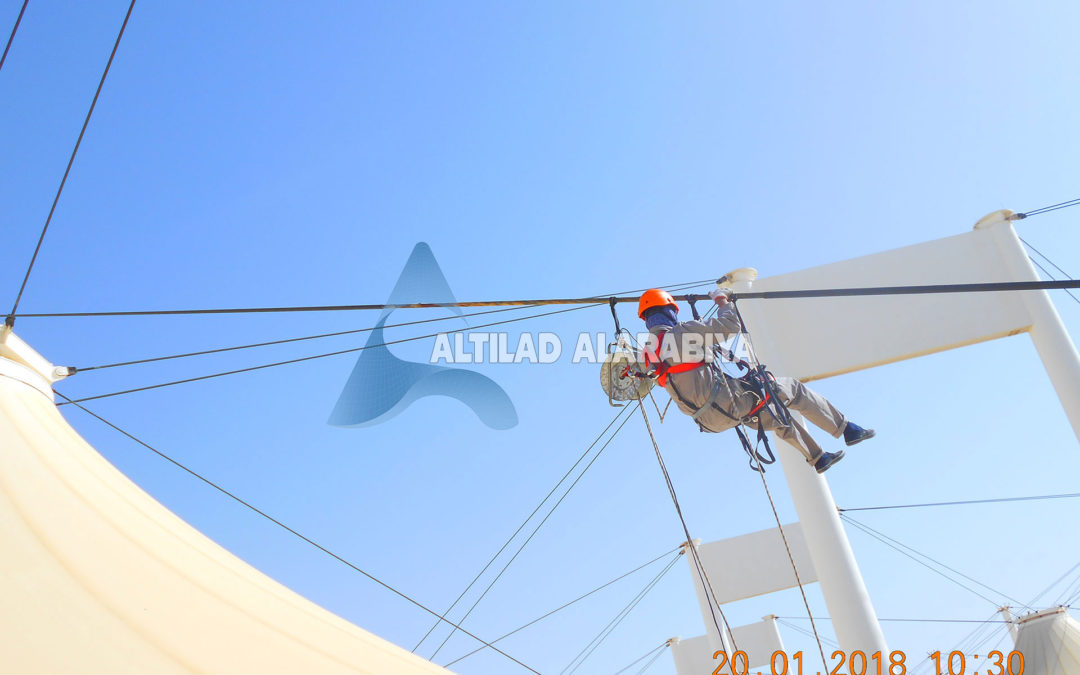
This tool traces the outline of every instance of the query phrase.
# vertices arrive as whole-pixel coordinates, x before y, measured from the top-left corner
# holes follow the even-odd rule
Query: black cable
[[[354,311],[419,308],[446,308],[465,307],[546,305],[555,304],[584,304],[609,303],[611,295],[619,296],[630,293],[638,293],[646,289],[637,289],[618,293],[579,299],[505,300],[439,303],[427,302],[392,304],[363,304],[230,308],[167,310],[43,313],[26,313],[13,315],[20,318],[120,317],[129,316],[163,316],[225,314],[317,312],[332,311]],[[713,282],[710,280],[657,287],[676,291],[683,290]],[[638,297],[617,297],[616,302],[638,302]]]
[[[364,328],[286,339],[247,344],[238,346],[191,352],[87,367],[80,367],[75,369],[79,373],[109,368],[149,363],[168,360],[226,352],[330,337],[373,331],[377,328],[373,326]],[[520,310],[533,306],[527,305],[521,305],[496,309],[435,318],[384,325],[382,328],[387,329],[434,322],[444,321],[458,318],[462,319],[489,314]]]
[[[907,504],[849,508],[837,508],[841,513],[859,511],[865,511],[946,506],[1026,501],[1071,498],[1080,497],[1080,493],[1064,493],[1058,494],[1016,497],[940,502]]]
[[[449,614],[465,595],[476,583],[551,497],[609,430],[628,409],[622,408],[586,449],[533,510],[475,576],[445,611],[444,614]],[[440,623],[436,622],[410,651],[415,652],[431,634]]]
[[[625,418],[608,438],[565,491],[505,564],[470,607],[468,611],[458,620],[459,624],[463,623],[526,547],[596,461],[615,438],[632,416],[630,415]],[[453,629],[431,656],[432,661],[454,634]]]
[[[2,56],[0,56],[0,70],[2,68],[12,44],[28,4],[29,0],[24,0],[17,18],[3,52]]]
[[[556,484],[538,504],[509,538],[502,545],[445,611],[444,614],[449,614],[510,544],[547,502],[608,431],[628,409],[623,407],[579,457],[571,467],[559,480]],[[436,622],[410,651],[415,652],[431,634],[440,623]]]
[[[842,518],[867,534],[950,581],[959,586],[996,606],[1000,605],[1000,603],[963,584],[937,569],[911,555],[907,551],[914,553],[998,595],[1015,603],[1019,606],[1029,607],[1028,605],[977,580],[947,565],[896,540],[842,513]]]
[[[1038,255],[1044,259],[1052,266],[1068,279],[1071,279],[1072,277],[1045,255],[1021,237],[1019,237],[1020,241]],[[1033,258],[1029,256],[1030,261],[1039,268],[1048,279],[1055,279],[1054,275]],[[1080,305],[1080,299],[1069,290],[1065,288],[1065,292],[1076,302]]]
[[[61,182],[40,235],[15,301],[7,321],[9,325],[13,324],[17,309],[39,252],[55,211],[81,143],[102,89],[135,4],[135,0],[131,0],[130,4],[91,103],[89,110],[85,118],[76,143],[70,157]]]
[[[680,551],[683,547],[679,546],[657,557],[582,595],[507,633],[491,641],[491,644],[495,644],[504,639],[511,636],[588,597],[641,570],[651,565],[667,556]],[[484,649],[483,645],[446,664],[442,667],[447,668]]]
[[[364,328],[270,341],[178,354],[86,367],[80,367],[75,370],[80,373],[116,367],[149,363],[174,359],[240,350],[337,336],[375,331],[377,326],[372,326]],[[384,325],[383,329],[395,328],[420,324],[484,315],[488,314],[522,310],[531,307],[526,305],[435,318]]]
[[[1080,280],[1067,280],[1063,281],[1034,281],[920,285],[912,286],[862,287],[848,288],[777,291],[755,291],[732,294],[732,299],[783,299],[806,298],[910,295],[986,292],[1048,290],[1071,288],[1080,288]]]
[[[166,310],[110,312],[30,313],[13,315],[23,318],[134,316],[292,312],[380,310],[389,308],[404,309],[533,305],[586,305],[609,304],[612,296],[591,296],[593,297],[505,300],[469,301],[449,303],[418,302],[392,305],[380,304],[248,308],[189,310]],[[732,294],[732,299],[778,299],[936,294],[1049,290],[1080,288],[1080,280],[995,282],[927,285],[767,291],[754,291]],[[615,303],[636,303],[640,298],[631,296],[614,296]],[[687,300],[688,295],[673,295],[676,300]]]
[[[570,675],[578,669],[601,645],[644,598],[674,566],[678,561],[677,557],[671,561],[610,621],[570,662],[560,673]]]
[[[1022,219],[1041,214],[1061,209],[1080,204],[1080,198],[1077,198],[1064,202],[1036,209],[1022,213],[1016,214],[1017,219]]]
[[[587,305],[538,314],[453,330],[400,339],[372,345],[368,345],[266,364],[179,380],[77,399],[71,402],[76,403],[145,391],[236,374],[255,371],[278,366],[297,363],[349,353],[358,352],[370,348],[386,346],[435,337],[444,334],[451,334],[471,330],[505,324],[589,308],[597,305]]]
[[[537,671],[439,614],[416,600],[345,559],[263,511],[231,492],[126,431],[59,392],[55,393],[91,416],[142,446],[226,496],[298,538],[390,591],[426,612],[453,626],[467,635],[528,670],[539,675]]]

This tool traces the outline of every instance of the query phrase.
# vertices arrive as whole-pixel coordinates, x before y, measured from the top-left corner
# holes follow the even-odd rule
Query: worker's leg
[[[824,397],[810,389],[800,381],[794,378],[786,377],[777,377],[775,385],[777,393],[786,406],[790,409],[798,412],[812,423],[838,439],[843,433],[846,423],[844,415]]]
[[[804,455],[809,463],[814,464],[823,452],[822,448],[818,445],[804,425],[795,419],[791,419],[791,424],[787,426],[781,426],[769,411],[762,411],[757,417],[767,430],[774,431],[777,437],[791,444]]]

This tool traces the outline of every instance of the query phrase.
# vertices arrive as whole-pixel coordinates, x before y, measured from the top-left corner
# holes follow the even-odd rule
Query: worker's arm
[[[724,341],[741,330],[739,318],[732,305],[725,304],[719,308],[715,317],[707,320],[694,320],[682,322],[678,325],[682,330],[704,336],[713,335],[720,335]]]

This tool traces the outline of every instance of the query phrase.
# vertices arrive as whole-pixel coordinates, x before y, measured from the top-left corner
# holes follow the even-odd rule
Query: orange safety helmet
[[[639,318],[644,319],[644,314],[646,310],[654,307],[673,306],[678,313],[678,307],[672,295],[666,291],[659,289],[649,289],[642,294],[639,300]]]

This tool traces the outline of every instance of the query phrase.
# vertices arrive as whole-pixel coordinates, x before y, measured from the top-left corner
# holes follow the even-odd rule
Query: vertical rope
[[[758,472],[777,525],[801,594],[802,598],[821,657],[823,665],[827,672],[829,669],[823,647],[801,578],[779,516],[777,509],[766,480],[764,466]],[[733,300],[732,306],[739,321],[741,332],[745,337],[749,361],[757,368],[761,365],[756,356],[756,351],[753,347],[751,337],[736,304]],[[741,422],[739,426],[745,426]],[[776,402],[782,405],[781,401]]]
[[[686,546],[690,551],[695,566],[703,585],[715,628],[722,642],[726,643],[721,621],[726,628],[734,651],[738,651],[728,622],[716,599],[716,595],[692,538],[687,525],[672,482],[653,431],[644,405],[639,402],[639,406],[653,447],[683,529],[686,540]]]
[[[783,530],[780,518],[766,480],[764,469],[759,474],[771,507],[792,568],[810,621],[812,631],[824,665],[827,671],[829,670],[822,643],[805,591],[804,587],[787,538]]]

